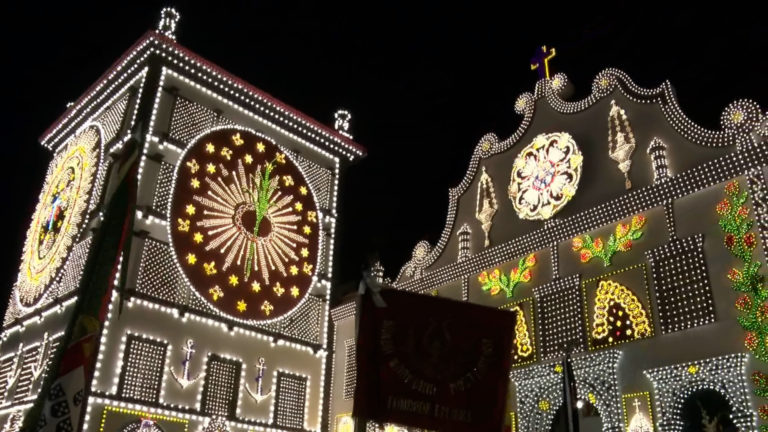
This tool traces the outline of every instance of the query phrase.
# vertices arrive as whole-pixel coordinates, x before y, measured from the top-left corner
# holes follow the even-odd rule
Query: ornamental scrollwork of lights
[[[608,344],[621,340],[631,340],[650,336],[652,332],[650,323],[643,306],[632,292],[624,286],[613,281],[605,280],[599,282],[595,300],[593,328],[591,335],[595,340],[605,340]]]

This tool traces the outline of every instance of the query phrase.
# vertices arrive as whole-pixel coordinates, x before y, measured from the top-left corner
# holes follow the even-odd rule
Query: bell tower
[[[54,154],[28,233],[18,275],[3,325],[0,349],[0,422],[9,432],[36,424],[44,430],[127,431],[317,431],[326,423],[329,366],[329,305],[338,184],[343,166],[366,155],[349,134],[324,125],[209,62],[176,42],[179,12],[163,8],[157,29],[146,33],[40,137],[40,143]]]

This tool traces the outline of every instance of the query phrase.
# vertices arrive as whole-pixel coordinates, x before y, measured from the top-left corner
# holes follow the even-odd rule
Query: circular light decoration
[[[83,226],[85,213],[94,182],[94,175],[98,166],[100,134],[96,127],[89,127],[70,141],[55,157],[50,166],[33,216],[32,223],[28,230],[16,286],[17,300],[22,307],[30,307],[37,303],[72,249],[73,242]]]
[[[169,231],[178,264],[195,290],[217,310],[239,319],[262,321],[276,318],[293,310],[308,292],[317,262],[319,237],[318,214],[315,200],[302,173],[274,143],[249,131],[228,128],[216,130],[203,135],[185,151],[177,167],[173,195],[169,211]]]
[[[570,134],[563,132],[542,134],[535,137],[532,143],[524,147],[514,162],[508,194],[520,219],[539,220],[546,220],[558,212],[575,194],[582,171],[583,156]]]

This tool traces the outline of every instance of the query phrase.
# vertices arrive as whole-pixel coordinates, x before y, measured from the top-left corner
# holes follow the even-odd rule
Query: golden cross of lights
[[[556,52],[555,48],[551,48],[548,50],[546,45],[541,46],[541,51],[537,50],[535,57],[531,59],[531,70],[538,70],[540,78],[550,79],[549,65],[549,61],[556,56]],[[543,65],[543,73],[541,68]]]

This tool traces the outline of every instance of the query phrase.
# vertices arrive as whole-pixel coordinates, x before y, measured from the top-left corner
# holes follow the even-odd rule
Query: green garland
[[[716,205],[715,210],[720,217],[719,225],[724,233],[724,244],[731,253],[742,262],[741,269],[734,267],[730,269],[727,276],[730,281],[733,290],[743,293],[736,301],[735,306],[742,313],[736,319],[746,332],[745,345],[756,358],[768,363],[768,291],[764,283],[766,278],[759,273],[762,263],[754,259],[753,252],[757,243],[755,233],[750,232],[755,222],[748,218],[749,212],[745,205],[748,196],[747,192],[740,192],[739,183],[735,180],[728,183],[725,188],[726,197]],[[759,397],[768,397],[768,375],[759,371],[752,374],[752,380],[755,387],[754,394]],[[758,408],[759,417],[763,420],[768,420],[768,405],[764,404]],[[760,432],[768,432],[768,425],[760,425]]]
[[[747,199],[747,192],[740,193],[738,181],[732,181],[725,186],[726,198],[717,204],[716,211],[720,216],[719,225],[725,234],[724,243],[734,256],[742,261],[741,269],[734,267],[730,269],[727,276],[732,282],[731,286],[736,291],[744,294],[736,300],[736,308],[742,313],[737,319],[742,328],[746,331],[745,342],[746,347],[761,361],[768,362],[768,299],[768,290],[764,285],[764,276],[759,273],[762,263],[753,259],[753,252],[756,246],[756,235],[751,231],[754,221],[748,218],[749,212],[744,205]]]

